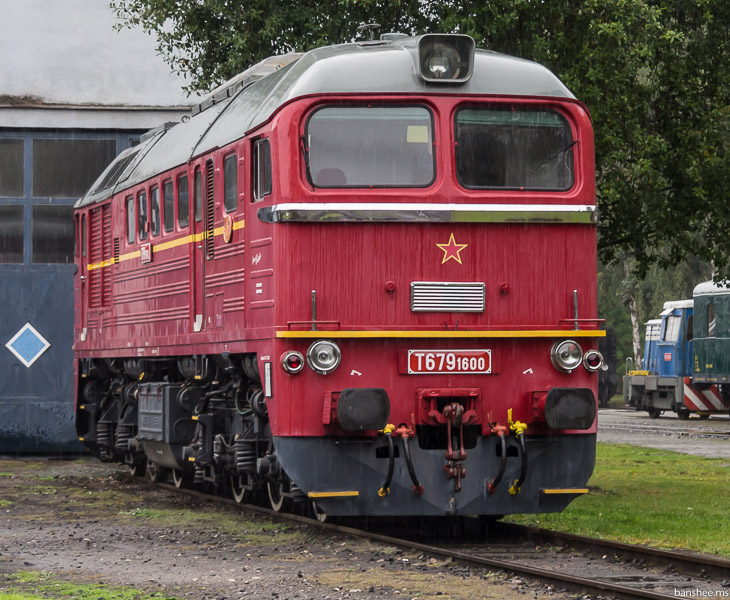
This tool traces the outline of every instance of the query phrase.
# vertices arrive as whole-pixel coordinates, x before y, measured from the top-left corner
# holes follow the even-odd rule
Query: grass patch
[[[135,588],[127,586],[114,586],[93,583],[85,584],[72,583],[58,579],[48,572],[21,572],[9,575],[4,575],[0,580],[0,599],[5,600],[133,600],[174,600],[176,599],[159,592],[151,593]]]
[[[663,548],[688,549],[730,558],[730,496],[727,492],[730,467],[726,459],[713,459],[667,451],[627,445],[598,443],[596,467],[589,484],[589,494],[575,500],[562,514],[514,515],[508,521],[579,534]]]
[[[612,397],[607,404],[607,408],[625,408],[626,405],[623,398],[623,394],[617,394]]]

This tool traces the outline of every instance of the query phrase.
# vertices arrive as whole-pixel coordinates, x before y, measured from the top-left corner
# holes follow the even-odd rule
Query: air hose
[[[395,455],[394,446],[392,438],[392,432],[394,429],[394,425],[388,425],[383,431],[388,441],[389,451],[388,469],[385,482],[378,492],[379,497],[384,497],[388,495],[390,491],[389,488],[393,476]]]
[[[527,424],[519,421],[512,421],[512,409],[508,409],[508,416],[509,428],[515,435],[519,443],[521,456],[521,470],[519,478],[515,480],[509,490],[510,495],[515,495],[520,493],[520,489],[526,477],[528,463],[524,434],[527,428]]]
[[[501,447],[500,465],[498,473],[492,481],[488,483],[487,490],[489,494],[493,494],[496,490],[496,488],[503,476],[505,471],[507,458],[507,449],[505,432],[501,431],[498,435]]]
[[[421,484],[416,475],[411,456],[409,444],[408,440],[408,436],[403,436],[404,451],[405,457],[406,462],[409,474],[414,485],[414,491],[420,495],[422,495],[424,490]]]
[[[527,463],[528,465],[527,455],[524,437],[524,434],[520,432],[516,435],[519,442],[521,455],[521,470],[519,478],[513,483],[509,490],[510,495],[514,495],[518,494],[527,474]]]

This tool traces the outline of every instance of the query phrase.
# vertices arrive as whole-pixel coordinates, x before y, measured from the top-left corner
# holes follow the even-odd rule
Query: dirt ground
[[[120,585],[135,588],[113,597],[136,599],[149,596],[192,600],[285,599],[393,598],[450,599],[577,598],[572,594],[505,574],[473,569],[357,539],[345,539],[305,526],[292,525],[167,491],[157,491],[127,474],[86,459],[79,461],[0,460],[0,599],[12,592],[34,592],[45,598],[107,598],[94,590]],[[81,595],[56,595],[38,581],[86,584],[90,591]]]

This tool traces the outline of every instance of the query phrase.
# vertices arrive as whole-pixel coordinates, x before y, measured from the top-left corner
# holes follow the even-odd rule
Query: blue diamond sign
[[[50,343],[28,322],[11,340],[7,342],[6,347],[28,368],[50,347]]]

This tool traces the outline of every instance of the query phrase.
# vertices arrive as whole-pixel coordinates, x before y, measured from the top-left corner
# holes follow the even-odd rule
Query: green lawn
[[[147,592],[127,586],[111,586],[101,583],[78,584],[65,581],[48,572],[19,572],[0,576],[0,600],[175,600],[174,598],[155,592]]]
[[[508,521],[631,543],[639,543],[661,548],[688,549],[730,558],[730,462],[725,459],[713,459],[635,446],[598,443],[595,472],[589,483],[589,494],[577,499],[562,514],[523,515],[508,517]]]

